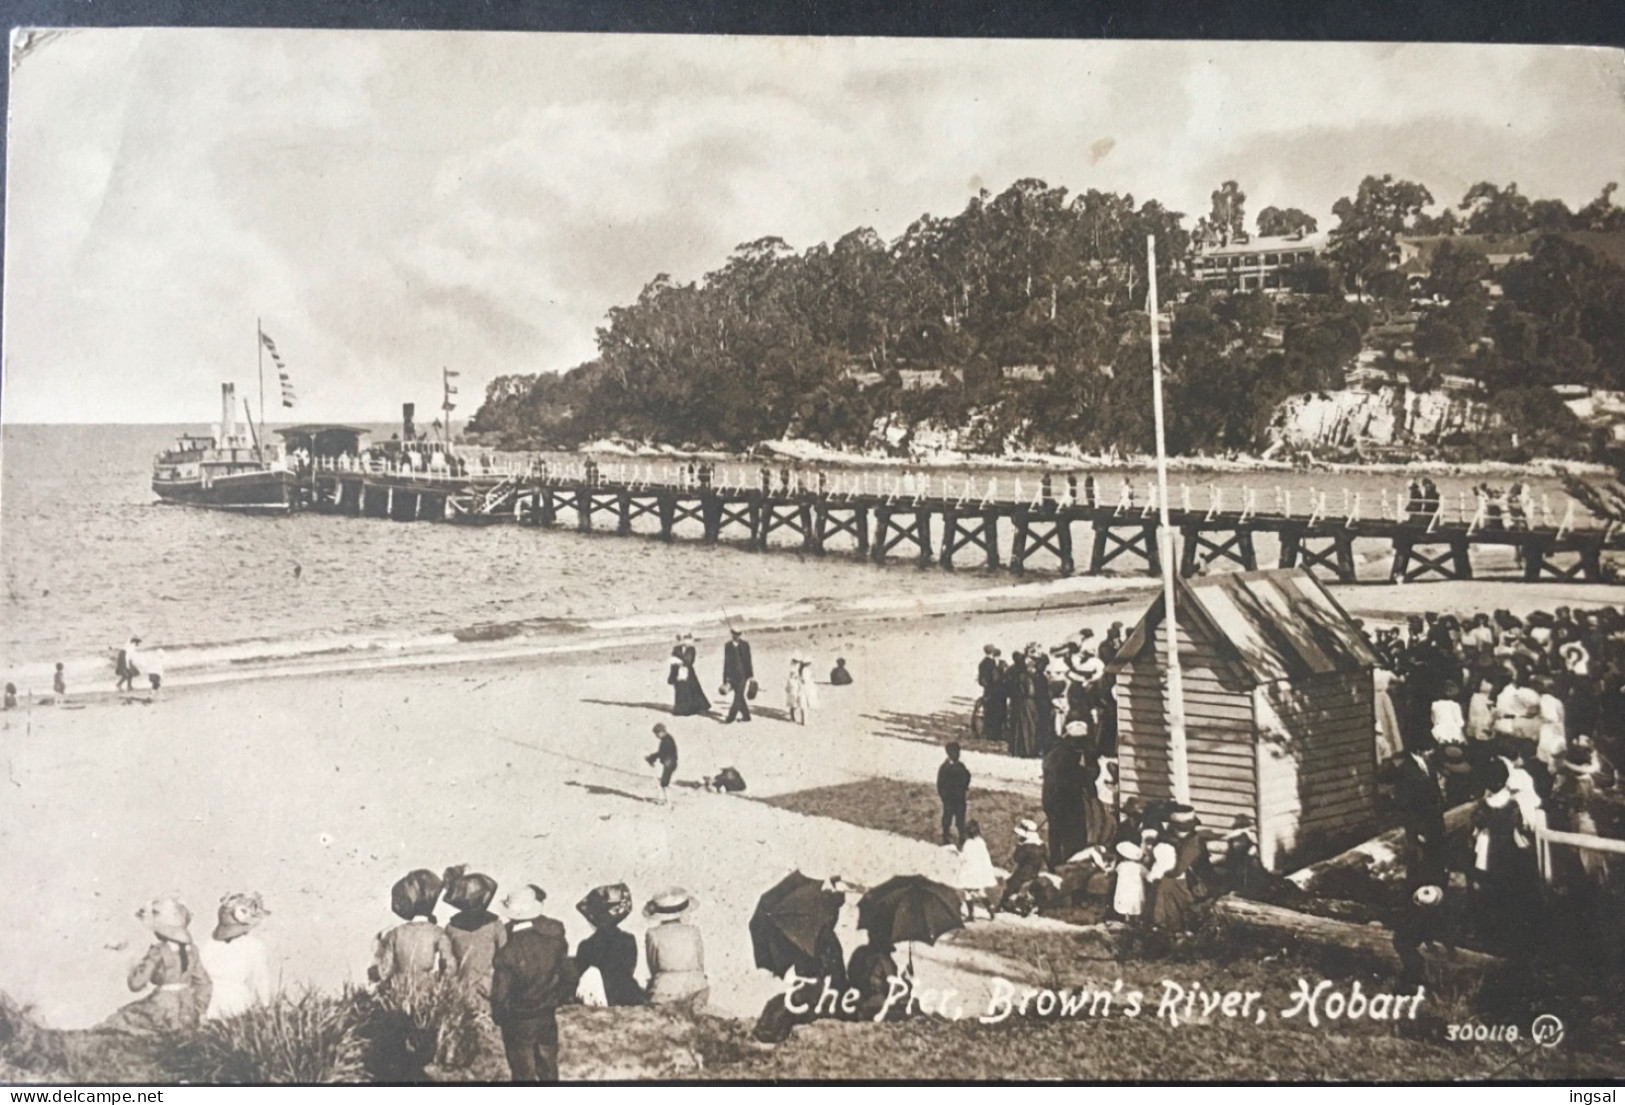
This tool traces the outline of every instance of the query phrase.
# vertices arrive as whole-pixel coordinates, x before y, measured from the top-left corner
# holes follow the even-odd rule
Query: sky
[[[212,422],[223,380],[257,402],[257,319],[274,339],[293,377],[299,405],[282,412],[268,376],[269,419],[392,421],[405,401],[438,408],[441,368],[459,371],[456,419],[469,417],[493,377],[566,370],[594,356],[596,327],[660,272],[689,281],[721,267],[736,244],[775,234],[800,250],[866,225],[892,240],[920,215],[958,213],[975,193],[1032,177],[1076,192],[1096,187],[1159,200],[1196,220],[1222,180],[1238,180],[1251,220],[1265,205],[1298,206],[1321,218],[1369,172],[1419,180],[1444,204],[1486,179],[1579,206],[1625,174],[1625,54],[1568,47],[775,38],[347,31],[76,29],[12,51],[1,416],[8,422]]]

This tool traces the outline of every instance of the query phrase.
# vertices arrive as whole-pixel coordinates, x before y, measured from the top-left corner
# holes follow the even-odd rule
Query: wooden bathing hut
[[[1374,832],[1376,793],[1373,669],[1377,662],[1359,627],[1311,573],[1300,568],[1212,575],[1176,581],[1176,619],[1184,690],[1190,799],[1212,840],[1228,832],[1242,813],[1255,819],[1262,864],[1276,872],[1330,855]],[[1145,802],[1172,798],[1167,704],[1167,642],[1163,600],[1159,595],[1112,663],[1118,707],[1121,793]]]

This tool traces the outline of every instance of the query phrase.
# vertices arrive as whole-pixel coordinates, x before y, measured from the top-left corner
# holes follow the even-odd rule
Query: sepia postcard
[[[632,1081],[1532,1082],[1607,1087],[1625,1077],[1625,177],[1625,53],[1559,46],[775,37],[341,30],[18,28],[10,34],[0,509],[0,855],[14,892],[0,897],[0,1083],[157,1086]]]

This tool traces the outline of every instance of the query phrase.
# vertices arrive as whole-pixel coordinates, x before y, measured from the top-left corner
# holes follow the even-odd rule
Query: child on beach
[[[978,906],[986,912],[989,920],[994,920],[994,911],[990,896],[998,884],[999,871],[993,865],[988,848],[977,821],[973,819],[964,824],[964,838],[959,850],[959,867],[956,883],[962,894],[966,920],[973,921]]]
[[[67,691],[64,666],[62,662],[56,662],[53,677],[53,692],[58,703],[66,701]]]
[[[1113,884],[1112,911],[1119,919],[1129,923],[1136,923],[1143,914],[1145,895],[1145,875],[1144,854],[1140,845],[1126,840],[1118,843],[1115,847],[1117,858],[1113,871],[1114,880]]]
[[[846,666],[845,658],[837,658],[833,669],[830,674],[830,684],[836,686],[846,686],[853,684],[853,678]]]
[[[790,720],[804,726],[807,724],[808,714],[814,702],[813,679],[809,671],[811,661],[798,657],[792,657],[786,684],[787,709]]]
[[[656,724],[652,730],[658,741],[657,751],[645,757],[646,763],[652,766],[658,764],[661,768],[660,785],[660,805],[669,804],[669,786],[678,764],[678,750],[675,740],[663,724]]]

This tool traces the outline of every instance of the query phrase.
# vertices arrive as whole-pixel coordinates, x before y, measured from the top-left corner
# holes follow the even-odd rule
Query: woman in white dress
[[[218,923],[210,939],[199,948],[200,959],[214,986],[204,1018],[214,1020],[234,1016],[269,1001],[273,993],[266,948],[252,930],[269,914],[258,893],[232,893],[223,898],[218,909]]]

